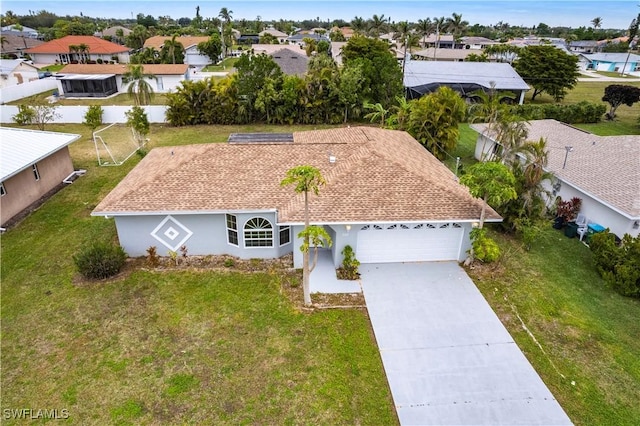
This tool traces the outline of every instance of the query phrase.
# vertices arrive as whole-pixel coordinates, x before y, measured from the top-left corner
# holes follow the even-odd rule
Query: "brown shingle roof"
[[[117,44],[92,36],[81,36],[71,35],[44,43],[40,45],[26,50],[26,52],[30,54],[34,53],[47,54],[66,54],[70,52],[69,47],[71,45],[75,45],[77,46],[83,44],[87,45],[89,49],[88,54],[114,54],[123,52],[127,52],[130,50],[128,47]]]
[[[564,181],[573,185],[634,218],[640,217],[640,136],[634,135],[601,137],[554,120],[533,120],[528,123],[529,132],[528,140],[536,141],[543,137],[547,140],[548,154],[548,162],[547,169]],[[565,169],[563,167],[567,146],[573,147],[573,151],[568,153]],[[472,125],[473,128],[482,132],[484,125]]]
[[[182,44],[184,49],[186,49],[191,46],[199,44],[199,43],[208,41],[210,37],[202,36],[183,36],[179,37],[176,37],[176,41]],[[159,50],[163,47],[165,40],[171,40],[173,36],[153,36],[145,40],[143,47],[148,48],[150,47]]]
[[[482,201],[473,198],[466,188],[457,183],[454,175],[407,133],[366,127],[356,127],[294,133],[294,144],[206,144],[153,149],[96,208],[93,214],[106,215],[183,212],[215,212],[220,211],[278,209],[280,223],[298,223],[303,221],[304,208],[303,197],[294,193],[292,188],[279,186],[287,170],[298,165],[311,165],[319,168],[327,182],[318,196],[310,196],[311,221],[316,223],[343,222],[442,220],[478,220]],[[489,208],[489,219],[500,219],[495,212]],[[329,163],[329,154],[336,157],[336,163]]]
[[[121,75],[126,73],[130,70],[127,64],[68,64],[58,72],[64,74],[114,74]],[[145,73],[156,75],[184,75],[188,69],[188,65],[184,64],[144,64],[143,69]]]

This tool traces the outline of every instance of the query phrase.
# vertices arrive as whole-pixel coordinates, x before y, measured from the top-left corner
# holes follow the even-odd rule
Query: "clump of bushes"
[[[592,235],[589,244],[598,271],[604,280],[621,295],[633,297],[640,297],[640,236],[633,238],[627,233],[618,244],[616,241],[616,236],[607,230],[604,232]]]
[[[474,228],[470,233],[470,237],[472,242],[473,258],[485,263],[490,263],[496,261],[499,257],[501,253],[498,244],[486,234],[486,229],[482,228]]]
[[[595,123],[600,122],[606,111],[606,106],[603,104],[594,103],[586,101],[582,101],[575,104],[526,104],[514,106],[511,112],[527,120],[554,119],[568,124],[589,123]]]
[[[341,253],[343,256],[343,262],[341,266],[337,271],[337,275],[339,279],[348,280],[357,280],[360,275],[358,270],[360,263],[355,257],[355,253],[350,245],[346,245]]]
[[[72,257],[79,273],[84,277],[88,279],[102,279],[110,277],[117,274],[121,270],[125,263],[127,255],[123,249],[118,245],[101,242],[95,242],[82,248],[78,254]]]

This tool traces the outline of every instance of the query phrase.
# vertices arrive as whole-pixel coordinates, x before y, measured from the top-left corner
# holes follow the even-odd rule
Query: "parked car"
[[[38,74],[40,79],[50,77],[53,75],[50,71],[39,71]]]

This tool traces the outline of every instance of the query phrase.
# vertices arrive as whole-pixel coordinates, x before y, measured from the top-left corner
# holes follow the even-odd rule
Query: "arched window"
[[[245,247],[273,247],[273,228],[270,222],[266,219],[258,217],[254,217],[247,221],[244,227],[244,241]]]

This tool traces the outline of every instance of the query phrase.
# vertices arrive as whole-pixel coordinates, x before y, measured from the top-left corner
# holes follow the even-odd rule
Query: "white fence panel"
[[[83,123],[88,106],[58,106],[55,111],[59,116],[54,119],[52,123]],[[126,119],[125,112],[131,109],[131,106],[103,106],[103,123],[107,124],[114,123],[125,123]],[[165,115],[167,108],[166,106],[143,106],[147,114],[148,119],[150,123],[166,123]],[[0,108],[0,123],[14,123],[13,117],[18,111],[18,106],[12,106],[2,105]]]
[[[0,103],[6,103],[51,90],[57,90],[58,88],[56,78],[50,77],[13,86],[10,86],[0,89]]]

